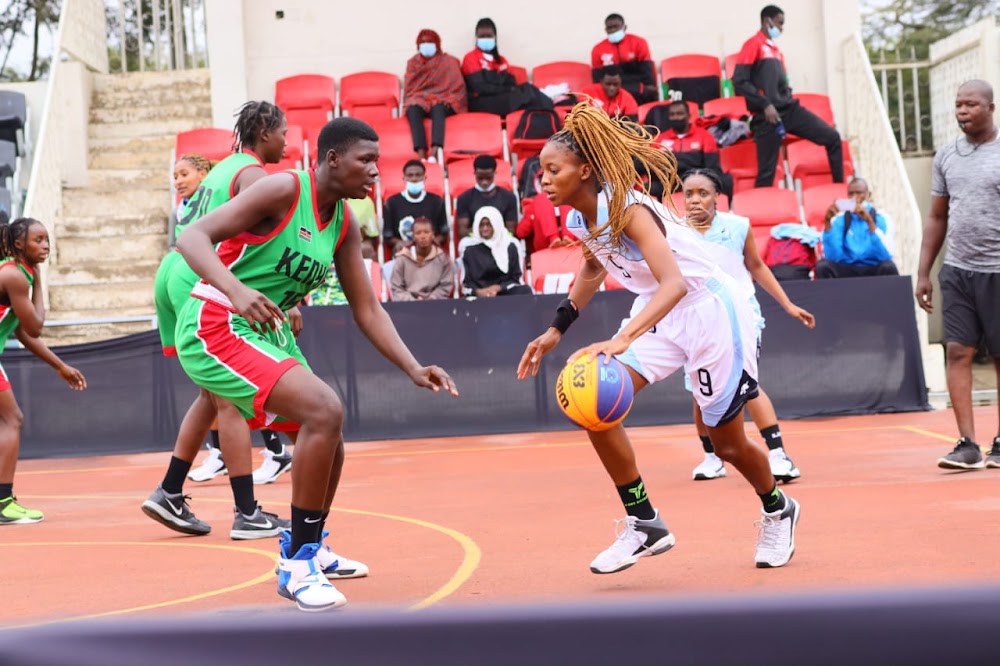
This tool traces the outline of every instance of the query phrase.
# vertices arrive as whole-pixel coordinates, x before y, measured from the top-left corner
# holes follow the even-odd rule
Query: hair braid
[[[262,131],[269,130],[276,130],[284,119],[284,113],[280,108],[266,101],[248,101],[237,111],[237,120],[234,127],[234,133],[235,137],[233,147],[235,153],[247,148],[252,148],[257,142]]]
[[[0,256],[5,257],[23,258],[23,250],[18,250],[16,246],[16,241],[25,239],[29,228],[35,224],[42,224],[34,218],[26,218],[22,217],[4,224],[0,224]]]
[[[649,185],[642,182],[643,174],[651,181],[654,177],[663,183],[665,191],[673,191],[678,181],[676,160],[672,153],[651,141],[656,137],[644,127],[628,119],[608,116],[604,111],[583,101],[575,106],[567,116],[562,130],[552,137],[552,141],[565,144],[594,169],[599,186],[604,189],[608,197],[608,221],[590,233],[590,240],[609,230],[611,247],[620,247],[626,219],[625,215],[629,194],[637,184],[642,186],[644,192],[649,195]]]
[[[189,153],[181,156],[177,161],[178,162],[186,161],[192,164],[196,170],[206,172],[210,171],[213,165],[208,159],[201,155],[196,153]]]

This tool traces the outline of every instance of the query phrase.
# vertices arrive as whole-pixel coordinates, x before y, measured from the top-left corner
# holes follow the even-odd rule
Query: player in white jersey
[[[550,138],[541,152],[542,188],[555,205],[570,205],[576,210],[566,227],[583,240],[585,260],[570,292],[547,331],[528,344],[517,371],[520,379],[536,375],[543,355],[551,351],[609,274],[637,296],[630,314],[613,338],[576,351],[569,360],[585,355],[616,356],[628,369],[636,392],[683,367],[698,389],[695,394],[718,454],[743,474],[759,496],[764,507],[755,555],[757,567],[782,567],[794,554],[794,533],[800,505],[777,488],[764,452],[747,439],[742,424],[743,405],[756,393],[756,336],[747,292],[713,262],[709,245],[652,199],[633,190],[640,180],[636,165],[668,186],[676,182],[676,161],[670,153],[650,143],[650,133],[633,122],[611,117],[583,102],[567,116],[564,129]],[[621,424],[605,431],[588,431],[589,438],[619,493],[627,515],[617,522],[617,539],[589,565],[593,573],[613,573],[632,566],[642,557],[666,552],[676,541],[648,497],[627,432]]]
[[[758,352],[764,323],[759,304],[753,292],[754,280],[776,300],[786,313],[812,329],[816,324],[812,314],[794,304],[759,255],[747,218],[719,211],[716,207],[718,196],[723,187],[716,171],[697,169],[685,174],[683,186],[687,224],[720,249],[716,258],[720,266],[750,290],[750,305],[755,315]],[[764,390],[758,386],[758,396],[747,403],[747,408],[768,448],[771,471],[775,478],[786,483],[800,476],[800,472],[784,449],[781,432],[773,405]],[[694,419],[705,454],[704,460],[693,470],[694,480],[707,480],[724,477],[726,473],[723,461],[718,457],[702,420],[701,410],[696,400],[694,406]],[[692,392],[692,385],[686,376],[685,387]]]

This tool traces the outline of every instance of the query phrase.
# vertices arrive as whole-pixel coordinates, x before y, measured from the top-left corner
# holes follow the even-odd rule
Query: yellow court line
[[[220,544],[206,544],[175,542],[88,541],[66,541],[64,542],[26,542],[0,543],[0,547],[106,546],[118,547],[127,546],[218,549],[262,555],[272,561],[266,573],[260,575],[248,581],[212,590],[167,601],[96,613],[5,627],[3,629],[20,629],[57,623],[81,621],[158,609],[192,602],[252,587],[274,578],[273,563],[276,559],[274,554],[260,549]]]
[[[953,443],[956,439],[955,437],[951,437],[930,431],[914,426],[901,426],[902,429],[921,435],[932,438]]]
[[[403,449],[395,449],[388,451],[348,452],[349,458],[364,458],[414,456],[505,451],[532,449],[563,448],[590,446],[589,442],[584,438],[579,441],[555,443],[519,444],[479,447],[462,447],[431,449],[419,451],[410,451]],[[152,468],[163,469],[167,463],[124,466],[122,465],[91,468],[83,468],[40,470],[27,470],[18,472],[18,476],[82,473],[132,471]],[[804,437],[819,435],[901,429],[911,429],[911,426],[890,425],[864,427],[797,430],[783,429],[783,436]],[[691,438],[690,434],[655,436],[657,435],[629,434],[632,441],[668,440],[686,440]],[[671,426],[636,426],[636,428],[665,427]]]

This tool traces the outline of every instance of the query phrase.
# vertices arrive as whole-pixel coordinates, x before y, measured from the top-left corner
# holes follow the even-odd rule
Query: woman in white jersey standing
[[[764,323],[759,304],[753,292],[755,281],[771,295],[788,314],[810,328],[816,326],[813,315],[794,304],[759,255],[750,227],[748,219],[734,214],[717,211],[716,204],[722,185],[719,175],[713,170],[697,169],[685,174],[683,186],[687,223],[707,240],[719,246],[721,253],[717,258],[719,265],[750,291],[750,305],[755,317],[758,351]],[[800,472],[784,449],[782,437],[773,405],[765,392],[758,386],[758,396],[747,403],[747,408],[769,451],[769,465],[775,478],[786,483],[800,476]],[[694,417],[706,458],[693,471],[694,480],[706,480],[724,477],[726,473],[723,461],[718,457],[702,420],[701,411],[696,400],[694,406]],[[693,390],[690,381],[686,378],[686,389]]]
[[[755,557],[757,567],[782,567],[794,554],[794,533],[800,505],[778,489],[764,452],[746,438],[742,421],[744,403],[756,394],[756,335],[746,291],[714,263],[711,247],[692,230],[678,223],[658,202],[633,188],[641,181],[633,157],[644,172],[666,184],[676,183],[676,163],[671,154],[651,144],[649,132],[633,122],[611,118],[598,109],[581,102],[567,117],[564,129],[549,139],[541,154],[542,187],[554,205],[570,205],[575,209],[568,219],[567,230],[583,240],[586,257],[568,298],[560,304],[550,328],[528,345],[517,369],[520,380],[537,374],[542,357],[552,350],[609,274],[637,296],[631,311],[613,338],[577,350],[569,360],[586,354],[616,356],[629,370],[636,392],[683,367],[696,388],[695,394],[718,455],[742,473],[764,504]],[[617,522],[617,539],[589,565],[593,573],[613,573],[632,566],[642,557],[659,554],[674,546],[675,539],[652,504],[641,478],[633,449],[622,424],[605,431],[588,431],[589,438],[619,493],[627,515]]]

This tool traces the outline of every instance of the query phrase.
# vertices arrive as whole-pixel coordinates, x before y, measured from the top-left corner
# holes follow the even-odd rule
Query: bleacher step
[[[93,168],[88,170],[89,187],[92,191],[111,190],[126,188],[145,189],[162,189],[165,180],[169,184],[170,175],[164,167],[144,169],[140,168],[117,168],[99,169]]]
[[[58,346],[88,343],[117,338],[127,335],[148,331],[152,329],[152,324],[147,321],[137,321],[135,322],[107,323],[63,326],[48,326],[43,329],[42,337],[49,346]],[[88,313],[86,317],[99,316],[92,313]]]
[[[147,263],[153,258],[158,260],[166,250],[166,237],[162,234],[144,234],[142,235],[120,235],[112,239],[89,236],[67,236],[57,239],[57,255],[59,267],[71,267],[81,262],[88,262],[107,257],[109,266],[119,265],[124,267],[140,263]],[[147,276],[152,279],[155,269]]]
[[[175,135],[180,132],[204,126],[204,123],[196,119],[188,118],[168,118],[160,120],[147,120],[138,122],[115,124],[91,124],[88,130],[88,136],[90,140],[125,139],[155,136]]]
[[[57,239],[66,236],[82,236],[103,238],[107,239],[127,235],[166,234],[168,227],[168,217],[163,214],[155,214],[117,215],[111,215],[65,217],[57,222],[55,227]]]
[[[159,89],[176,94],[188,89],[197,90],[207,90],[211,81],[210,69],[201,69],[116,73],[95,75],[93,79],[93,93],[126,93],[139,90],[152,92]]]
[[[58,266],[49,270],[49,286],[90,285],[111,285],[141,281],[155,275],[159,262],[144,259],[139,261],[127,262],[116,261],[112,263],[95,260],[84,262],[75,262],[71,265]]]
[[[143,309],[146,314],[155,312],[153,289],[154,279],[147,279],[117,283],[110,287],[106,284],[50,285],[49,290],[50,307],[54,310],[62,312],[67,310],[78,309],[85,303],[93,313],[92,317],[104,317],[121,316],[123,309],[132,308]]]
[[[211,125],[211,100],[177,103],[154,104],[150,101],[143,104],[137,100],[132,104],[124,104],[119,108],[108,108],[92,107],[90,114],[90,122],[94,125],[112,125],[150,121],[161,122],[168,120],[185,120],[194,127]]]
[[[87,216],[104,210],[111,214],[134,215],[169,215],[171,208],[168,188],[158,189],[124,189],[113,192],[95,191],[88,189],[65,188],[63,195],[63,211],[66,216],[76,217]]]

